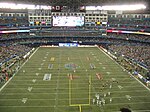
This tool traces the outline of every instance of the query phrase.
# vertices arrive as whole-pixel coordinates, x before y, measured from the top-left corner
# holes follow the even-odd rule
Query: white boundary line
[[[97,48],[110,58],[112,60],[124,70],[131,76],[141,84],[150,92],[150,88],[149,88],[140,81],[133,76],[132,75],[132,74],[126,71],[125,68],[124,68],[119,64],[111,57],[109,56],[111,55],[109,55],[97,46]]]
[[[17,72],[13,74],[13,76],[0,88],[0,93],[6,85],[12,80],[16,73],[18,73],[18,72],[28,61],[30,59],[35,53],[39,48],[39,46],[31,55],[29,58],[29,59],[28,59],[23,63],[19,69],[18,71],[17,69]]]

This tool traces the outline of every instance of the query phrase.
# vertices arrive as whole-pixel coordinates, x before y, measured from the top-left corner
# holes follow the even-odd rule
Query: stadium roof
[[[20,0],[0,0],[0,3],[7,3],[5,2],[9,3],[24,4],[31,4],[37,6],[41,5],[46,6],[44,5],[49,6],[70,6],[68,7],[76,9],[79,6],[104,6],[115,5],[113,6],[118,5],[133,5],[142,4],[147,7],[146,8],[146,9],[139,13],[145,13],[149,14],[150,12],[150,0],[22,0],[24,1]]]
[[[146,5],[150,3],[150,1],[148,0],[0,0],[0,2],[4,2],[23,3],[36,4],[41,5],[39,4],[46,5],[52,5],[50,6],[55,5],[59,5],[70,6],[75,5],[73,6],[88,5],[86,6],[91,5],[95,6],[100,5],[114,5],[127,4],[131,4],[144,3]]]

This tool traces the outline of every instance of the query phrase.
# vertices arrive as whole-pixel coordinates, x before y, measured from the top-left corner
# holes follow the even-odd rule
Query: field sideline
[[[99,49],[97,47],[81,48],[44,48],[40,47],[22,67],[9,83],[4,87],[0,93],[0,112],[119,112],[120,108],[126,107],[130,109],[134,112],[150,112],[150,91],[145,88],[145,87],[132,77],[117,64]],[[97,101],[103,101],[101,103],[97,103]],[[97,99],[97,95],[99,96],[98,100]]]

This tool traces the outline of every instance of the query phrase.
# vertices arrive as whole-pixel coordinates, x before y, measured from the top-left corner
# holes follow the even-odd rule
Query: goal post
[[[74,106],[79,107],[80,112],[82,112],[82,106],[90,106],[91,102],[90,104],[91,100],[90,102],[91,96],[91,75],[89,75],[88,78],[88,93],[87,91],[88,95],[88,102],[87,103],[83,103],[73,104],[72,101],[72,80],[69,79],[69,106],[73,107]]]

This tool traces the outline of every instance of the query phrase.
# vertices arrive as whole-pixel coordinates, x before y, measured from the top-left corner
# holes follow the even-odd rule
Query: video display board
[[[84,24],[84,16],[53,16],[53,24],[52,22],[53,26],[61,26],[59,27],[64,26],[68,26],[72,27],[79,26],[83,26]]]

